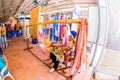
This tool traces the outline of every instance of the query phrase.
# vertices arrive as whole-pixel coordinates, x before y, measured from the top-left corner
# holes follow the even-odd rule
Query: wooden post
[[[26,42],[27,48],[23,49],[26,50],[28,50],[33,48],[34,47],[29,47],[29,40],[28,33],[28,29],[27,31],[28,26],[26,26]]]

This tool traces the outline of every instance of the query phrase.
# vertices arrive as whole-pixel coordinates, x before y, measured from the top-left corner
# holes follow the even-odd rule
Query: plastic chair
[[[1,55],[0,63],[4,64],[3,65],[3,67],[1,71],[0,72],[1,75],[0,75],[2,79],[3,80],[5,80],[6,77],[9,77],[13,80],[15,80],[11,74],[8,70],[8,66],[7,59],[4,55],[2,57]]]
[[[17,32],[15,31],[16,30],[12,31],[12,37],[16,37],[17,36]]]
[[[72,34],[75,39],[76,37],[76,32],[75,31],[71,31],[71,35]]]
[[[0,49],[0,53],[3,55],[0,55],[0,80],[1,80],[2,77],[2,80],[5,80],[6,77],[9,77],[13,80],[15,80],[11,74],[8,70],[8,66],[7,59],[5,56],[3,51],[1,47]]]

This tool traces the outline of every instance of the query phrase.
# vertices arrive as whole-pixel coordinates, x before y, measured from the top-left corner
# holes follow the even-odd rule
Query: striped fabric
[[[76,47],[76,52],[74,53],[76,53],[73,65],[71,69],[71,74],[74,74],[77,70],[78,72],[80,68],[82,63],[83,63],[83,62],[85,58],[86,52],[86,48],[88,33],[88,27],[87,29],[88,26],[86,24],[86,20],[87,19],[83,18],[81,20],[81,25],[78,37],[78,39]]]

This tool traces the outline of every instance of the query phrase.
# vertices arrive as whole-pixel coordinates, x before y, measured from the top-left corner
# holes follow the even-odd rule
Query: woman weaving
[[[73,46],[75,43],[75,41],[73,37],[70,32],[69,26],[64,25],[62,29],[63,29],[63,34],[61,38],[62,38],[60,42],[59,43],[54,45],[54,44],[51,46],[50,59],[52,59],[53,64],[54,63],[53,67],[48,71],[52,72],[56,69],[58,68],[59,63],[64,61],[65,64],[67,64],[68,60],[68,55],[70,52],[71,49],[72,51]]]

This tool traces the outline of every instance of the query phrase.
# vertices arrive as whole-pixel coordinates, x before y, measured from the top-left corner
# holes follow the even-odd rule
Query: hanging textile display
[[[62,33],[62,27],[66,24],[62,23],[60,25],[60,29],[59,40],[61,40],[62,35],[63,31]],[[60,20],[64,20],[65,18],[65,16],[61,15],[60,18]]]
[[[26,19],[26,17],[23,21],[24,23],[24,27],[22,28],[23,34],[23,35],[24,40],[26,37],[31,37],[30,32],[30,27],[25,27],[30,24],[30,19]],[[27,33],[26,31],[27,28]],[[22,21],[22,20],[21,19],[21,21]],[[27,34],[29,35],[26,35]]]
[[[53,43],[54,39],[54,29],[53,24],[50,24],[50,39]],[[50,19],[51,20],[55,20],[55,17],[52,15]]]
[[[59,24],[57,23],[53,23],[55,24],[50,24],[50,38],[52,42],[57,42],[59,37]],[[59,20],[59,15],[53,15],[55,16],[52,15],[50,19],[53,20]]]
[[[72,19],[72,14],[67,14],[66,17],[66,19]],[[70,31],[71,29],[72,24],[67,24],[70,26]]]
[[[80,7],[77,5],[76,4],[73,10],[73,15],[72,19],[76,19],[80,18]],[[73,31],[77,32],[77,24],[72,24],[71,31]]]
[[[43,41],[43,25],[38,25],[37,29],[38,37],[38,42],[39,40],[41,44]],[[42,13],[43,15],[44,8],[43,7],[39,7],[38,16],[38,22],[43,22],[44,19]]]
[[[81,18],[81,22],[80,31],[78,37],[78,39],[76,49],[76,53],[75,51],[76,55],[75,56],[73,65],[71,69],[71,74],[73,74],[77,71],[78,72],[82,64],[84,59],[85,59],[86,52],[86,48],[88,33],[88,28],[86,27],[88,27],[86,23],[86,19],[84,17],[82,20]]]
[[[36,8],[32,10],[31,13],[31,17],[30,24],[33,25],[37,23],[38,23],[38,10],[40,9]],[[30,33],[33,38],[37,38],[37,26],[30,26]]]
[[[58,27],[59,29],[59,25],[60,24],[56,23],[52,25],[54,26],[53,27],[54,31],[53,29],[54,33],[54,41],[57,42],[58,40],[58,29],[59,31]],[[59,20],[59,15],[56,15],[55,18],[55,20]]]

